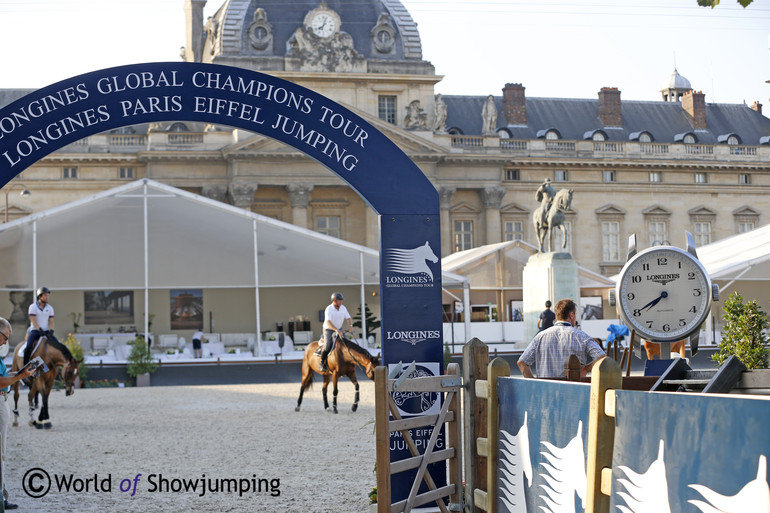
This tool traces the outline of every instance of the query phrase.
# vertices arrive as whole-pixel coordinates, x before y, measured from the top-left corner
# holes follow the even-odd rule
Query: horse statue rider
[[[533,221],[538,239],[540,252],[545,252],[546,240],[548,241],[548,251],[553,251],[552,235],[555,229],[560,229],[562,233],[562,248],[566,248],[567,236],[564,224],[566,217],[564,212],[570,210],[574,189],[561,189],[557,192],[551,184],[550,178],[546,178],[536,191],[536,198],[540,205],[533,214]]]

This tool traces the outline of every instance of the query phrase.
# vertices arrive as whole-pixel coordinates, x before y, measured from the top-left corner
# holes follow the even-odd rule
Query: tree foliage
[[[719,344],[719,350],[711,358],[720,365],[732,355],[736,355],[748,369],[767,368],[770,351],[763,346],[767,343],[767,336],[765,332],[770,326],[770,322],[755,300],[745,303],[743,298],[738,292],[733,292],[723,306],[725,325],[722,331],[722,338]]]
[[[367,339],[371,336],[375,335],[374,331],[381,327],[381,321],[376,318],[367,305],[365,305],[366,335],[363,339]],[[361,316],[361,310],[360,305],[356,314],[353,318],[353,326],[362,329]]]
[[[158,365],[152,355],[147,343],[143,337],[139,336],[132,342],[128,343],[133,346],[130,354],[128,358],[127,372],[130,376],[135,377],[141,374],[151,373],[157,370]]]
[[[698,5],[704,7],[711,7],[712,9],[717,6],[720,2],[720,0],[698,0]],[[744,8],[751,4],[753,0],[736,0]]]

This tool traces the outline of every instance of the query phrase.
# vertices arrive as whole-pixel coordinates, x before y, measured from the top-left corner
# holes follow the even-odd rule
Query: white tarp
[[[150,180],[144,179],[1,225],[0,234],[1,290],[30,290],[41,284],[57,290],[84,290],[254,287],[258,267],[258,287],[338,286],[379,284],[379,254],[377,250],[324,235]],[[445,272],[446,286],[454,286],[464,278]],[[145,225],[147,230],[147,278],[145,274]]]

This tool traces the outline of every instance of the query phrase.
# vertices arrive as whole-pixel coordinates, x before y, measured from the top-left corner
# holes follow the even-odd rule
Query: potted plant
[[[765,332],[770,325],[766,315],[756,301],[749,301],[745,303],[742,296],[734,291],[725,302],[723,309],[725,324],[719,346],[719,350],[711,357],[719,366],[726,361],[731,355],[736,355],[749,370],[767,368],[770,352],[765,346],[767,339]]]
[[[129,343],[132,347],[131,353],[128,358],[127,373],[136,379],[136,386],[149,386],[150,382],[150,373],[154,372],[158,366],[145,342],[143,337],[139,336]]]

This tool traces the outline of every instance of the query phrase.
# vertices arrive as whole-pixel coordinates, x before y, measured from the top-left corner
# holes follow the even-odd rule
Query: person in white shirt
[[[342,329],[346,319],[348,322],[348,331],[352,334],[353,323],[350,314],[343,304],[344,298],[341,293],[335,291],[331,296],[332,303],[325,309],[323,326],[324,330],[324,348],[321,356],[322,370],[328,372],[327,357],[333,346],[333,338],[335,334],[341,338],[344,337]]]
[[[46,287],[42,286],[37,291],[37,300],[28,308],[28,314],[30,322],[24,355],[24,363],[26,364],[29,360],[37,340],[42,336],[46,336],[50,340],[60,343],[58,339],[54,336],[54,309],[49,303],[49,299],[51,291]]]
[[[194,358],[202,358],[202,344],[206,339],[201,329],[199,329],[193,334],[192,338]]]

